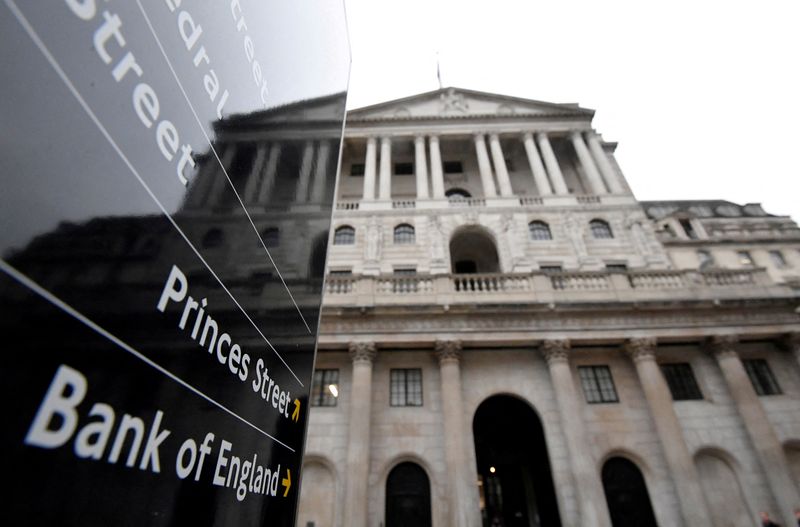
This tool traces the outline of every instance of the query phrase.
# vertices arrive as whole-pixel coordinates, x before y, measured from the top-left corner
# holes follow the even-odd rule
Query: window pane
[[[351,245],[355,243],[355,231],[352,227],[348,226],[343,226],[336,229],[334,236],[334,245]]]
[[[411,244],[415,243],[415,231],[413,226],[406,224],[402,224],[395,227],[394,232],[394,244]]]
[[[610,370],[607,366],[586,366],[578,368],[579,375],[585,396],[588,403],[597,403],[618,402],[618,398],[613,381]]]
[[[534,221],[529,224],[529,230],[530,236],[532,240],[551,240],[552,238],[551,232],[549,227],[547,223],[539,221]]]
[[[776,381],[766,360],[762,359],[746,359],[742,361],[754,389],[758,395],[777,395],[782,393]]]
[[[336,406],[338,396],[339,380],[339,373],[338,369],[322,369],[315,370],[313,380],[311,394],[311,406]]]
[[[390,372],[390,406],[422,406],[423,402],[422,393],[422,376],[421,369],[392,369]]]
[[[609,239],[613,238],[612,232],[608,223],[604,221],[600,220],[592,220],[590,223],[590,227],[593,237],[597,239]]]
[[[691,366],[687,363],[679,363],[677,364],[662,364],[661,368],[671,392],[674,400],[693,400],[702,399],[703,397],[692,371]]]

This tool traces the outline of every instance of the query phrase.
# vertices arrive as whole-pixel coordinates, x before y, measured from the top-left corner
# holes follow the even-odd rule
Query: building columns
[[[608,188],[612,194],[623,194],[625,191],[619,179],[618,175],[612,166],[608,158],[599,141],[597,134],[590,131],[587,135],[587,140],[589,148],[603,177]]]
[[[298,181],[295,191],[295,204],[302,204],[307,202],[309,185],[312,170],[314,154],[314,143],[311,141],[307,141],[304,146]]]
[[[447,475],[448,519],[447,525],[454,527],[477,527],[480,515],[477,495],[476,485],[477,475],[474,469],[470,470],[470,459],[467,455],[467,441],[465,437],[467,430],[464,421],[464,410],[462,394],[460,369],[461,345],[460,341],[435,341],[435,351],[440,367],[444,440]]]
[[[226,146],[223,156],[220,160],[221,165],[218,169],[215,165],[215,170],[210,174],[213,174],[211,186],[207,199],[208,203],[213,206],[220,204],[225,188],[228,183],[228,178],[227,171],[231,166],[237,151],[235,144],[231,144]]]
[[[774,497],[780,509],[780,515],[788,525],[793,525],[795,521],[792,511],[800,502],[800,497],[792,477],[788,470],[788,462],[779,439],[755,391],[736,350],[738,339],[735,335],[725,335],[711,338],[710,347],[722,372],[728,388],[755,449]]]
[[[533,176],[536,187],[540,196],[544,196],[553,194],[546,174],[544,166],[533,139],[533,136],[531,132],[523,134],[522,138]]]
[[[425,136],[421,135],[417,135],[414,139],[415,155],[415,161],[414,166],[415,170],[417,198],[420,199],[427,199],[429,196],[428,191],[427,170],[425,150]]]
[[[492,159],[497,177],[501,196],[506,197],[513,196],[513,192],[499,137],[498,133],[492,133],[490,136],[490,146],[492,157]]]
[[[443,171],[440,149],[439,138],[436,134],[429,137],[430,156],[432,187],[432,197],[435,199],[441,199],[445,198]]]
[[[248,204],[253,202],[256,196],[256,192],[260,184],[266,159],[267,149],[265,144],[259,144],[256,150],[256,154],[249,174],[245,185],[243,199],[244,203]]]
[[[379,179],[380,183],[379,194],[379,199],[387,201],[391,199],[391,178],[392,172],[391,149],[391,138],[387,137],[381,137],[380,162],[380,166]]]
[[[376,139],[373,137],[368,137],[366,145],[366,152],[363,191],[363,200],[368,201],[375,200],[376,155]]]
[[[376,355],[376,348],[374,342],[352,342],[348,347],[353,366],[352,375],[352,387],[350,397],[350,415],[345,485],[344,525],[355,527],[368,527],[368,485],[370,450],[370,435],[372,380],[373,361]]]
[[[580,526],[585,527],[610,526],[611,522],[599,473],[590,453],[585,426],[582,418],[578,395],[568,361],[570,345],[569,340],[547,340],[542,343],[541,351],[547,362],[560,414],[575,487],[580,515]]]
[[[683,518],[686,525],[697,526],[711,526],[710,516],[707,510],[697,470],[684,438],[681,425],[674,408],[671,393],[656,361],[656,338],[651,338],[630,339],[626,344],[626,351],[634,362],[639,379],[647,400],[666,459],[677,493]]]
[[[269,200],[274,183],[282,148],[280,143],[275,142],[271,144],[267,158],[264,175],[258,194],[257,202],[262,205],[266,205]]]
[[[556,194],[563,195],[569,194],[569,190],[564,179],[557,160],[549,141],[547,134],[543,132],[538,132],[536,136],[549,176]]]
[[[589,183],[593,194],[598,195],[607,194],[606,190],[598,171],[582,137],[581,132],[574,131],[569,135]]]
[[[483,133],[474,134],[474,140],[480,174],[485,198],[493,198],[497,195],[488,154]]]
[[[330,142],[326,140],[322,140],[319,145],[317,152],[316,162],[314,170],[311,197],[311,203],[322,203],[324,198],[327,180],[327,174],[328,160],[330,152]]]

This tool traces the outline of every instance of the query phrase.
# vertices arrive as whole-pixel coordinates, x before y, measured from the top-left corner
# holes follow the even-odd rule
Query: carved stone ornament
[[[461,357],[462,343],[458,340],[437,340],[435,343],[435,353],[441,365],[442,363],[449,362],[459,362]]]
[[[656,337],[630,338],[625,345],[625,350],[635,363],[636,362],[647,360],[655,360],[656,355],[657,341]]]
[[[376,355],[376,347],[374,342],[351,342],[349,345],[349,351],[350,357],[353,363],[372,363]]]
[[[737,335],[718,335],[710,338],[708,342],[708,349],[718,358],[734,357],[737,356],[737,347],[739,340]]]
[[[555,340],[544,340],[539,348],[549,365],[560,362],[567,362],[571,346],[569,339],[559,339]]]

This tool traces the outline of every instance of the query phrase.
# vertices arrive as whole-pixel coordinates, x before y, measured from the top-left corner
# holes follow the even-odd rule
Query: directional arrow
[[[292,415],[292,419],[293,421],[297,422],[299,418],[300,406],[300,402],[297,398],[296,400],[295,398],[294,403],[295,406]]]
[[[282,484],[285,488],[284,492],[283,497],[287,497],[289,490],[291,486],[291,476],[290,471],[287,467],[286,474],[287,472],[286,478],[282,478]]]

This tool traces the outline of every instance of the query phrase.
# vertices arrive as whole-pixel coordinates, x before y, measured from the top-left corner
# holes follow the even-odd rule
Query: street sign
[[[0,55],[5,72],[0,111],[0,218],[0,328],[5,344],[0,391],[8,407],[2,433],[2,464],[12,477],[5,507],[6,522],[18,525],[294,525],[327,247],[350,63],[342,4],[320,0],[298,5],[259,0],[193,3],[176,0],[68,0],[46,3],[4,0],[0,8]]]

